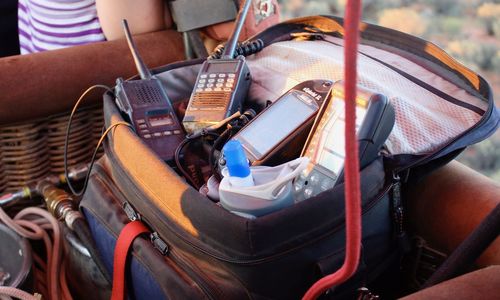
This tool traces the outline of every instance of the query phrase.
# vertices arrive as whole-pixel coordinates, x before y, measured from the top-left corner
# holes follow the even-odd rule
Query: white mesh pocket
[[[468,93],[445,79],[402,57],[374,47],[362,45],[360,51],[370,56],[358,55],[358,84],[364,87],[386,95],[395,109],[396,115],[396,124],[386,143],[391,154],[422,154],[431,152],[476,124],[481,118],[481,111],[487,110],[487,103]],[[342,40],[328,37],[329,41],[291,41],[276,43],[267,47],[259,53],[247,59],[252,72],[253,82],[250,92],[251,99],[258,101],[274,100],[300,82],[313,79],[327,79],[335,81],[343,79],[343,47],[331,43],[342,44]],[[447,94],[461,101],[464,105],[453,103],[435,94],[404,77],[392,69],[377,61],[377,59],[389,64]],[[476,112],[464,106],[474,106]]]

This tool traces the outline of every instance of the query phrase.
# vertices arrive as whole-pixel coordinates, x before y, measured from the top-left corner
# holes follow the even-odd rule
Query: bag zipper
[[[171,232],[177,239],[206,255],[217,260],[238,265],[254,265],[272,261],[290,253],[298,250],[323,239],[345,227],[343,222],[333,228],[328,232],[300,245],[288,249],[282,252],[272,255],[265,256],[260,258],[236,258],[236,259],[225,257],[219,254],[204,248],[192,241],[187,237],[177,231],[167,219],[163,219],[167,230]],[[125,181],[123,187],[129,191],[138,199],[143,199],[147,198],[124,171],[112,152],[108,151],[108,156],[112,163],[112,167],[116,172],[117,170],[119,178]],[[362,214],[365,214],[389,192],[393,185],[393,182],[384,188],[381,193],[380,193],[366,204],[362,210]],[[145,210],[149,210],[148,206],[144,207],[140,206],[145,201],[139,201],[134,205],[139,208],[139,211]]]
[[[194,271],[192,267],[182,256],[178,254],[176,250],[168,245],[159,235],[156,231],[150,234],[150,240],[152,244],[159,252],[163,256],[170,259],[184,271],[203,292],[209,299],[217,299],[210,287],[206,286],[205,281]],[[107,188],[112,191],[116,198],[120,203],[125,213],[131,222],[132,221],[139,220],[147,225],[149,228],[154,229],[151,224],[146,221],[142,217],[133,207],[128,201],[121,200],[126,198],[124,196],[114,185],[109,184],[112,180],[104,168],[98,164],[93,165],[98,169],[100,175],[97,179]],[[117,237],[111,229],[110,231],[116,239]]]

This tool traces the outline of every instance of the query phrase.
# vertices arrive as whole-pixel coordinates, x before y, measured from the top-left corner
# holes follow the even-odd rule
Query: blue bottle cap
[[[231,140],[227,142],[223,148],[223,151],[226,162],[226,166],[228,170],[230,176],[239,177],[243,178],[248,176],[250,173],[250,169],[246,155],[240,142],[236,140]]]

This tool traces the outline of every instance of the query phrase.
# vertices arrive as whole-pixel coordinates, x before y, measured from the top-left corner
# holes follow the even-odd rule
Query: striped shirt
[[[105,40],[97,15],[95,0],[19,0],[18,9],[18,17],[19,39],[21,54],[24,54],[67,47]]]

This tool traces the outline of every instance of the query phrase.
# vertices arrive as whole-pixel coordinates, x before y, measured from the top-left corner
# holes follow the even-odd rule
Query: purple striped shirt
[[[100,41],[104,41],[105,39],[100,26],[95,5],[95,0],[19,0],[18,9],[18,14],[19,38],[21,54],[24,54],[56,49]]]

